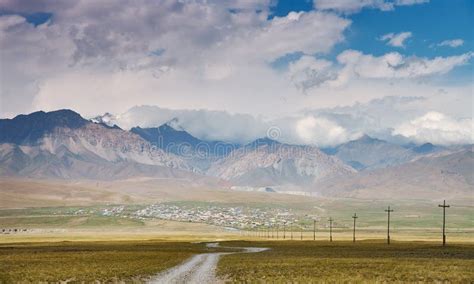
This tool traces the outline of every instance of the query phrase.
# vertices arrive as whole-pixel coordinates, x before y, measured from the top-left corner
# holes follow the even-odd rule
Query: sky
[[[330,147],[355,139],[365,134],[399,143],[431,143],[445,145],[473,143],[473,65],[474,61],[473,0],[203,0],[159,1],[137,0],[72,1],[40,0],[34,1],[0,0],[0,118],[6,118],[39,110],[72,109],[89,118],[107,112],[114,114],[114,122],[125,128],[136,126],[157,126],[176,117],[180,127],[203,139],[216,139],[245,143],[277,129],[278,139],[284,142]]]

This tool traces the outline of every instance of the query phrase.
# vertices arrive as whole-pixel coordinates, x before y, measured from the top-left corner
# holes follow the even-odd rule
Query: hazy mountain
[[[194,166],[206,171],[210,166],[212,162],[236,149],[240,147],[239,145],[218,141],[207,141],[201,140],[193,136],[184,130],[179,130],[172,126],[171,123],[167,123],[155,128],[147,128],[133,127],[130,131],[142,137],[153,145],[162,149],[166,152],[172,153],[182,157]]]
[[[147,141],[133,133],[101,124],[93,123],[84,119],[78,114],[69,110],[62,110],[47,113],[38,112],[27,115],[21,115],[11,119],[0,120],[0,172],[4,175],[14,175],[38,177],[83,178],[103,178],[128,177],[138,175],[169,176],[184,175],[178,171],[192,172],[194,169],[180,157],[165,152],[161,149],[154,147]]]
[[[336,178],[328,178],[320,181],[315,188],[317,189],[317,193],[329,196],[335,196],[369,198],[404,198],[408,199],[419,198],[437,198],[459,196],[465,196],[474,194],[474,155],[472,148],[467,150],[462,150],[454,153],[429,156],[423,157],[414,161],[399,165],[382,169],[378,169],[371,171],[365,171]]]
[[[249,186],[280,186],[289,185],[310,186],[316,181],[325,177],[334,176],[343,176],[350,173],[355,173],[354,169],[344,164],[336,158],[327,155],[315,147],[283,144],[267,138],[263,138],[246,145],[243,147],[232,152],[227,156],[213,164],[208,171],[208,174],[227,180],[236,185]]]
[[[407,162],[415,158],[419,153],[426,152],[433,149],[433,147],[429,148],[428,146],[418,148],[419,152],[413,151],[413,149],[404,147],[371,137],[365,134],[363,137],[340,145],[334,148],[323,150],[327,153],[335,156],[356,169],[361,170],[369,170],[397,165]]]

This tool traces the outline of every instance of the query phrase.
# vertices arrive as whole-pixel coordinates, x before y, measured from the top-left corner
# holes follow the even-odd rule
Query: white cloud
[[[404,6],[419,4],[427,3],[431,0],[395,0],[395,5]]]
[[[345,66],[340,72],[338,78],[334,83],[342,84],[348,81],[355,76],[360,78],[375,79],[410,79],[443,74],[447,73],[457,66],[467,64],[474,55],[474,53],[468,53],[456,56],[442,57],[436,57],[432,59],[416,57],[405,57],[399,53],[395,52],[389,53],[378,57],[364,54],[358,51],[350,50],[346,50],[337,57],[338,62]]]
[[[400,125],[393,130],[392,135],[401,135],[419,143],[424,143],[429,142],[440,145],[463,144],[474,143],[474,137],[473,124],[472,117],[457,120],[438,112],[429,112],[422,116]]]
[[[7,15],[3,16],[0,16],[0,32],[2,37],[4,33],[7,32],[7,29],[11,28],[24,23],[26,22],[26,19],[20,16],[16,15]]]
[[[172,120],[176,120],[173,125],[184,129],[198,138],[211,141],[216,140],[235,142],[242,143],[246,143],[258,138],[264,137],[267,129],[269,126],[264,119],[245,114],[233,114],[223,111],[180,109],[172,109],[162,108],[155,106],[140,106],[132,108],[126,112],[117,116],[113,123],[117,124],[126,129],[137,126],[144,127],[157,127]]]
[[[365,8],[378,9],[384,11],[389,11],[393,10],[395,6],[405,6],[409,5],[420,4],[429,2],[429,0],[397,0],[393,1],[381,0],[314,0],[314,8],[321,10],[331,10],[342,13],[349,14],[358,12]]]
[[[117,116],[113,122],[126,129],[136,126],[147,127],[156,127],[177,117],[176,125],[186,130],[198,138],[209,140],[221,140],[242,143],[246,143],[258,138],[264,137],[270,127],[277,127],[281,135],[276,139],[282,142],[294,144],[316,144],[320,146],[332,146],[357,138],[365,133],[375,137],[391,141],[404,143],[415,140],[411,138],[400,139],[400,136],[392,136],[393,129],[401,125],[424,115],[428,109],[442,113],[457,120],[472,116],[472,108],[471,87],[452,87],[441,90],[422,85],[412,85],[398,84],[389,97],[371,100],[366,103],[356,103],[343,107],[321,108],[309,109],[273,118],[243,114],[233,114],[223,111],[184,109],[171,109],[153,106],[145,106],[135,107]],[[359,91],[364,94],[371,90],[376,93],[387,93],[374,83]],[[407,90],[417,93],[418,97],[400,97]],[[344,90],[341,95],[332,93],[332,96],[348,97]]]
[[[440,42],[442,43],[437,44],[437,46],[448,46],[453,48],[461,46],[465,43],[464,42],[462,39],[455,39],[451,40],[447,40]]]
[[[467,53],[455,56],[428,58],[423,58],[414,56],[406,57],[397,52],[388,53],[377,57],[354,50],[346,50],[337,56],[338,65],[334,64],[330,61],[316,58],[312,56],[303,56],[299,59],[289,63],[288,74],[295,86],[307,93],[310,88],[320,87],[341,88],[356,80],[361,80],[365,79],[372,80],[410,80],[415,81],[420,78],[425,78],[431,76],[442,75],[447,73],[457,66],[468,64],[474,53]]]
[[[148,104],[179,108],[200,107],[238,112],[273,112],[279,109],[260,102],[271,100],[281,102],[281,109],[285,108],[282,98],[300,94],[284,74],[277,74],[268,63],[288,53],[301,52],[312,54],[329,52],[336,43],[344,40],[343,32],[350,24],[350,20],[327,12],[293,12],[284,17],[268,18],[268,10],[273,1],[168,1],[141,1],[103,2],[77,1],[65,3],[46,1],[40,4],[12,1],[0,1],[0,9],[18,12],[47,11],[53,13],[53,21],[36,27],[20,16],[1,16],[2,33],[1,54],[3,71],[1,100],[8,101],[8,106],[1,104],[1,113],[28,112],[43,108],[53,109],[63,107],[73,108],[88,115],[100,112],[122,112],[135,104]],[[251,97],[255,102],[249,109],[248,102]],[[107,102],[103,104],[92,103],[97,100]]]
[[[405,47],[405,42],[408,38],[412,37],[412,33],[410,32],[402,32],[396,34],[392,33],[386,34],[380,37],[380,40],[385,41],[387,41],[387,44],[394,47]]]
[[[332,121],[321,117],[308,116],[301,119],[296,122],[296,131],[299,137],[303,143],[317,145],[321,147],[328,146],[332,146],[348,141],[349,138],[346,130]]]

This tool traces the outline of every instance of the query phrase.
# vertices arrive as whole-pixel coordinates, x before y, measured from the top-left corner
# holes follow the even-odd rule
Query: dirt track
[[[149,283],[200,283],[217,283],[221,282],[216,276],[216,268],[220,255],[231,254],[233,253],[205,253],[203,254],[199,254],[192,257],[181,264],[163,272],[152,278]],[[233,249],[241,249],[243,253],[255,253],[267,250],[267,248],[241,247],[233,247]],[[218,243],[209,243],[207,247],[219,247]]]

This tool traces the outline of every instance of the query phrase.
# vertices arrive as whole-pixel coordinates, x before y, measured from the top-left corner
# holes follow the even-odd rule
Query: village
[[[237,207],[224,207],[211,205],[207,206],[197,206],[193,207],[187,206],[181,206],[166,204],[154,204],[133,213],[136,218],[145,219],[152,218],[175,221],[203,223],[220,226],[238,229],[253,229],[257,228],[295,225],[301,223],[301,218],[293,213],[288,209],[263,208]]]

